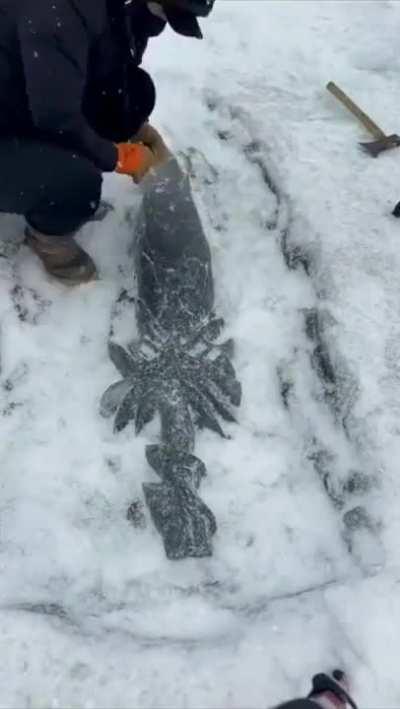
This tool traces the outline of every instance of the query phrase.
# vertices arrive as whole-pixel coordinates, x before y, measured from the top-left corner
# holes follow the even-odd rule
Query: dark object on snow
[[[295,699],[275,707],[275,709],[315,709],[319,706],[329,709],[349,709],[347,708],[358,709],[348,692],[348,683],[347,678],[344,672],[340,670],[334,670],[332,676],[322,673],[314,676],[312,682],[312,689],[307,698]]]
[[[155,524],[163,538],[167,556],[172,559],[211,555],[211,539],[216,530],[215,518],[198,495],[200,483],[206,472],[204,464],[192,455],[195,443],[195,427],[206,428],[225,436],[219,419],[234,423],[234,410],[241,402],[241,389],[231,362],[233,343],[229,340],[221,344],[217,342],[225,323],[213,313],[214,297],[210,250],[192,197],[189,180],[172,158],[163,169],[143,182],[144,196],[137,236],[136,263],[138,294],[136,309],[140,338],[125,348],[111,341],[109,347],[110,356],[123,378],[107,390],[102,399],[101,409],[105,416],[115,414],[114,431],[119,432],[134,420],[137,433],[158,413],[161,420],[161,445],[147,448],[147,459],[162,481],[144,486],[145,497]]]
[[[137,499],[132,502],[127,511],[127,519],[135,528],[140,529],[146,529],[146,519],[144,511],[144,505],[141,499]]]
[[[357,709],[357,706],[351,697],[348,692],[348,681],[346,675],[342,670],[337,669],[333,671],[332,676],[322,673],[315,675],[312,680],[312,690],[308,698],[315,698],[332,694],[337,700],[341,701],[344,708],[348,705],[353,709]],[[332,706],[337,707],[337,701]]]
[[[396,218],[400,218],[400,202],[398,202],[395,207],[392,213]]]
[[[367,143],[365,142],[359,143],[362,150],[370,155],[376,159],[381,153],[396,147],[400,147],[400,136],[396,134],[388,135],[383,134],[383,137]]]

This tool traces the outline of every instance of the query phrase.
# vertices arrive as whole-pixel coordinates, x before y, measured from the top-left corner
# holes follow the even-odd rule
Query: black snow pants
[[[62,147],[52,141],[48,142],[33,138],[0,136],[0,212],[23,215],[31,226],[47,235],[63,236],[73,232],[94,215],[99,203],[102,183],[102,173],[90,160],[69,148]],[[91,103],[86,112],[86,118],[99,135],[114,142],[128,141],[150,115],[155,105],[155,89],[151,77],[143,70],[137,67],[131,75],[128,101],[116,92],[108,91],[98,96],[97,101]]]

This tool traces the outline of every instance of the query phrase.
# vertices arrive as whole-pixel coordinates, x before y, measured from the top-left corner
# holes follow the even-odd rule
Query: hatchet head
[[[379,156],[379,154],[387,150],[400,146],[400,137],[396,134],[391,135],[382,137],[370,142],[366,142],[360,143],[361,148],[370,155],[375,158]]]

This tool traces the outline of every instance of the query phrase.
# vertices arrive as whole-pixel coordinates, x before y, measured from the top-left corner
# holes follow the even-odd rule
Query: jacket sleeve
[[[25,77],[27,95],[33,122],[36,128],[59,143],[72,148],[84,154],[103,171],[114,171],[117,161],[117,150],[113,143],[100,137],[90,126],[82,113],[82,100],[86,82],[88,56],[91,39],[90,29],[84,15],[76,11],[75,5],[67,0],[27,0],[18,18],[18,32]]]

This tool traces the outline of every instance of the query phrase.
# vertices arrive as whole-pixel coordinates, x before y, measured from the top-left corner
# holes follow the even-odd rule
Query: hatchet
[[[382,152],[392,148],[400,146],[400,136],[396,134],[386,135],[383,130],[343,92],[334,82],[329,82],[326,87],[330,93],[334,95],[362,124],[375,138],[373,141],[360,143],[361,148],[373,157],[377,157]]]

